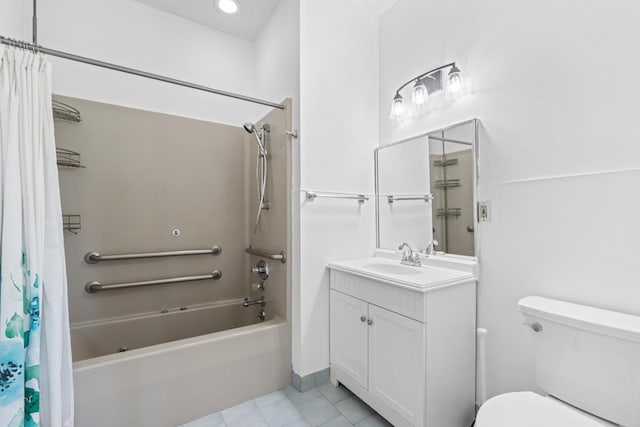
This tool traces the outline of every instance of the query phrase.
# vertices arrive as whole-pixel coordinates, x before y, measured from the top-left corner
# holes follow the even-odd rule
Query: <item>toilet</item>
[[[531,295],[519,301],[518,306],[533,337],[535,356],[537,385],[548,395],[544,396],[530,391],[501,394],[486,401],[477,414],[475,427],[594,427],[611,426],[640,427],[640,317]]]

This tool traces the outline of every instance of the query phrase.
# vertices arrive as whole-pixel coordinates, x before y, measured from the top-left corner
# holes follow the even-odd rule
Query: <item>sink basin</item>
[[[390,274],[399,275],[418,275],[422,273],[419,269],[414,267],[402,265],[384,264],[374,263],[370,263],[362,266],[362,268],[369,270],[373,272]]]
[[[424,291],[435,286],[444,286],[475,278],[472,272],[432,266],[428,264],[424,264],[420,267],[401,264],[399,259],[393,259],[382,257],[364,258],[330,262],[328,266],[329,268],[369,278],[387,283]]]

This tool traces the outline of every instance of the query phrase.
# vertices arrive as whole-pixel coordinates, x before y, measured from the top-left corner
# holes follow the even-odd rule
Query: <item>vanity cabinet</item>
[[[340,382],[396,426],[459,427],[470,427],[475,411],[475,279],[467,275],[445,285],[415,289],[344,270],[334,262],[330,267],[330,347],[331,381],[336,385]]]
[[[331,364],[348,374],[362,387],[369,390],[376,398],[384,402],[414,425],[421,423],[420,411],[424,397],[424,349],[425,329],[424,324],[337,291],[331,290],[330,295]]]

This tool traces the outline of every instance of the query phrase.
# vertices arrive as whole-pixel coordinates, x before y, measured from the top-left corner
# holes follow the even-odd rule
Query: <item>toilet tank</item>
[[[518,306],[531,330],[535,353],[537,384],[547,393],[580,409],[625,427],[640,427],[640,317],[546,298],[532,296],[521,299]]]

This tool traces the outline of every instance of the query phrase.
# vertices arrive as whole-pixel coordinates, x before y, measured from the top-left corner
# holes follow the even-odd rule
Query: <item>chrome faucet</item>
[[[438,240],[434,239],[429,241],[425,250],[424,249],[424,254],[430,256],[432,256],[436,254],[436,249],[435,249],[439,244]]]
[[[414,251],[408,243],[404,242],[397,248],[402,251],[405,246],[409,249],[402,252],[401,264],[416,266],[421,266],[420,255],[417,251]]]

